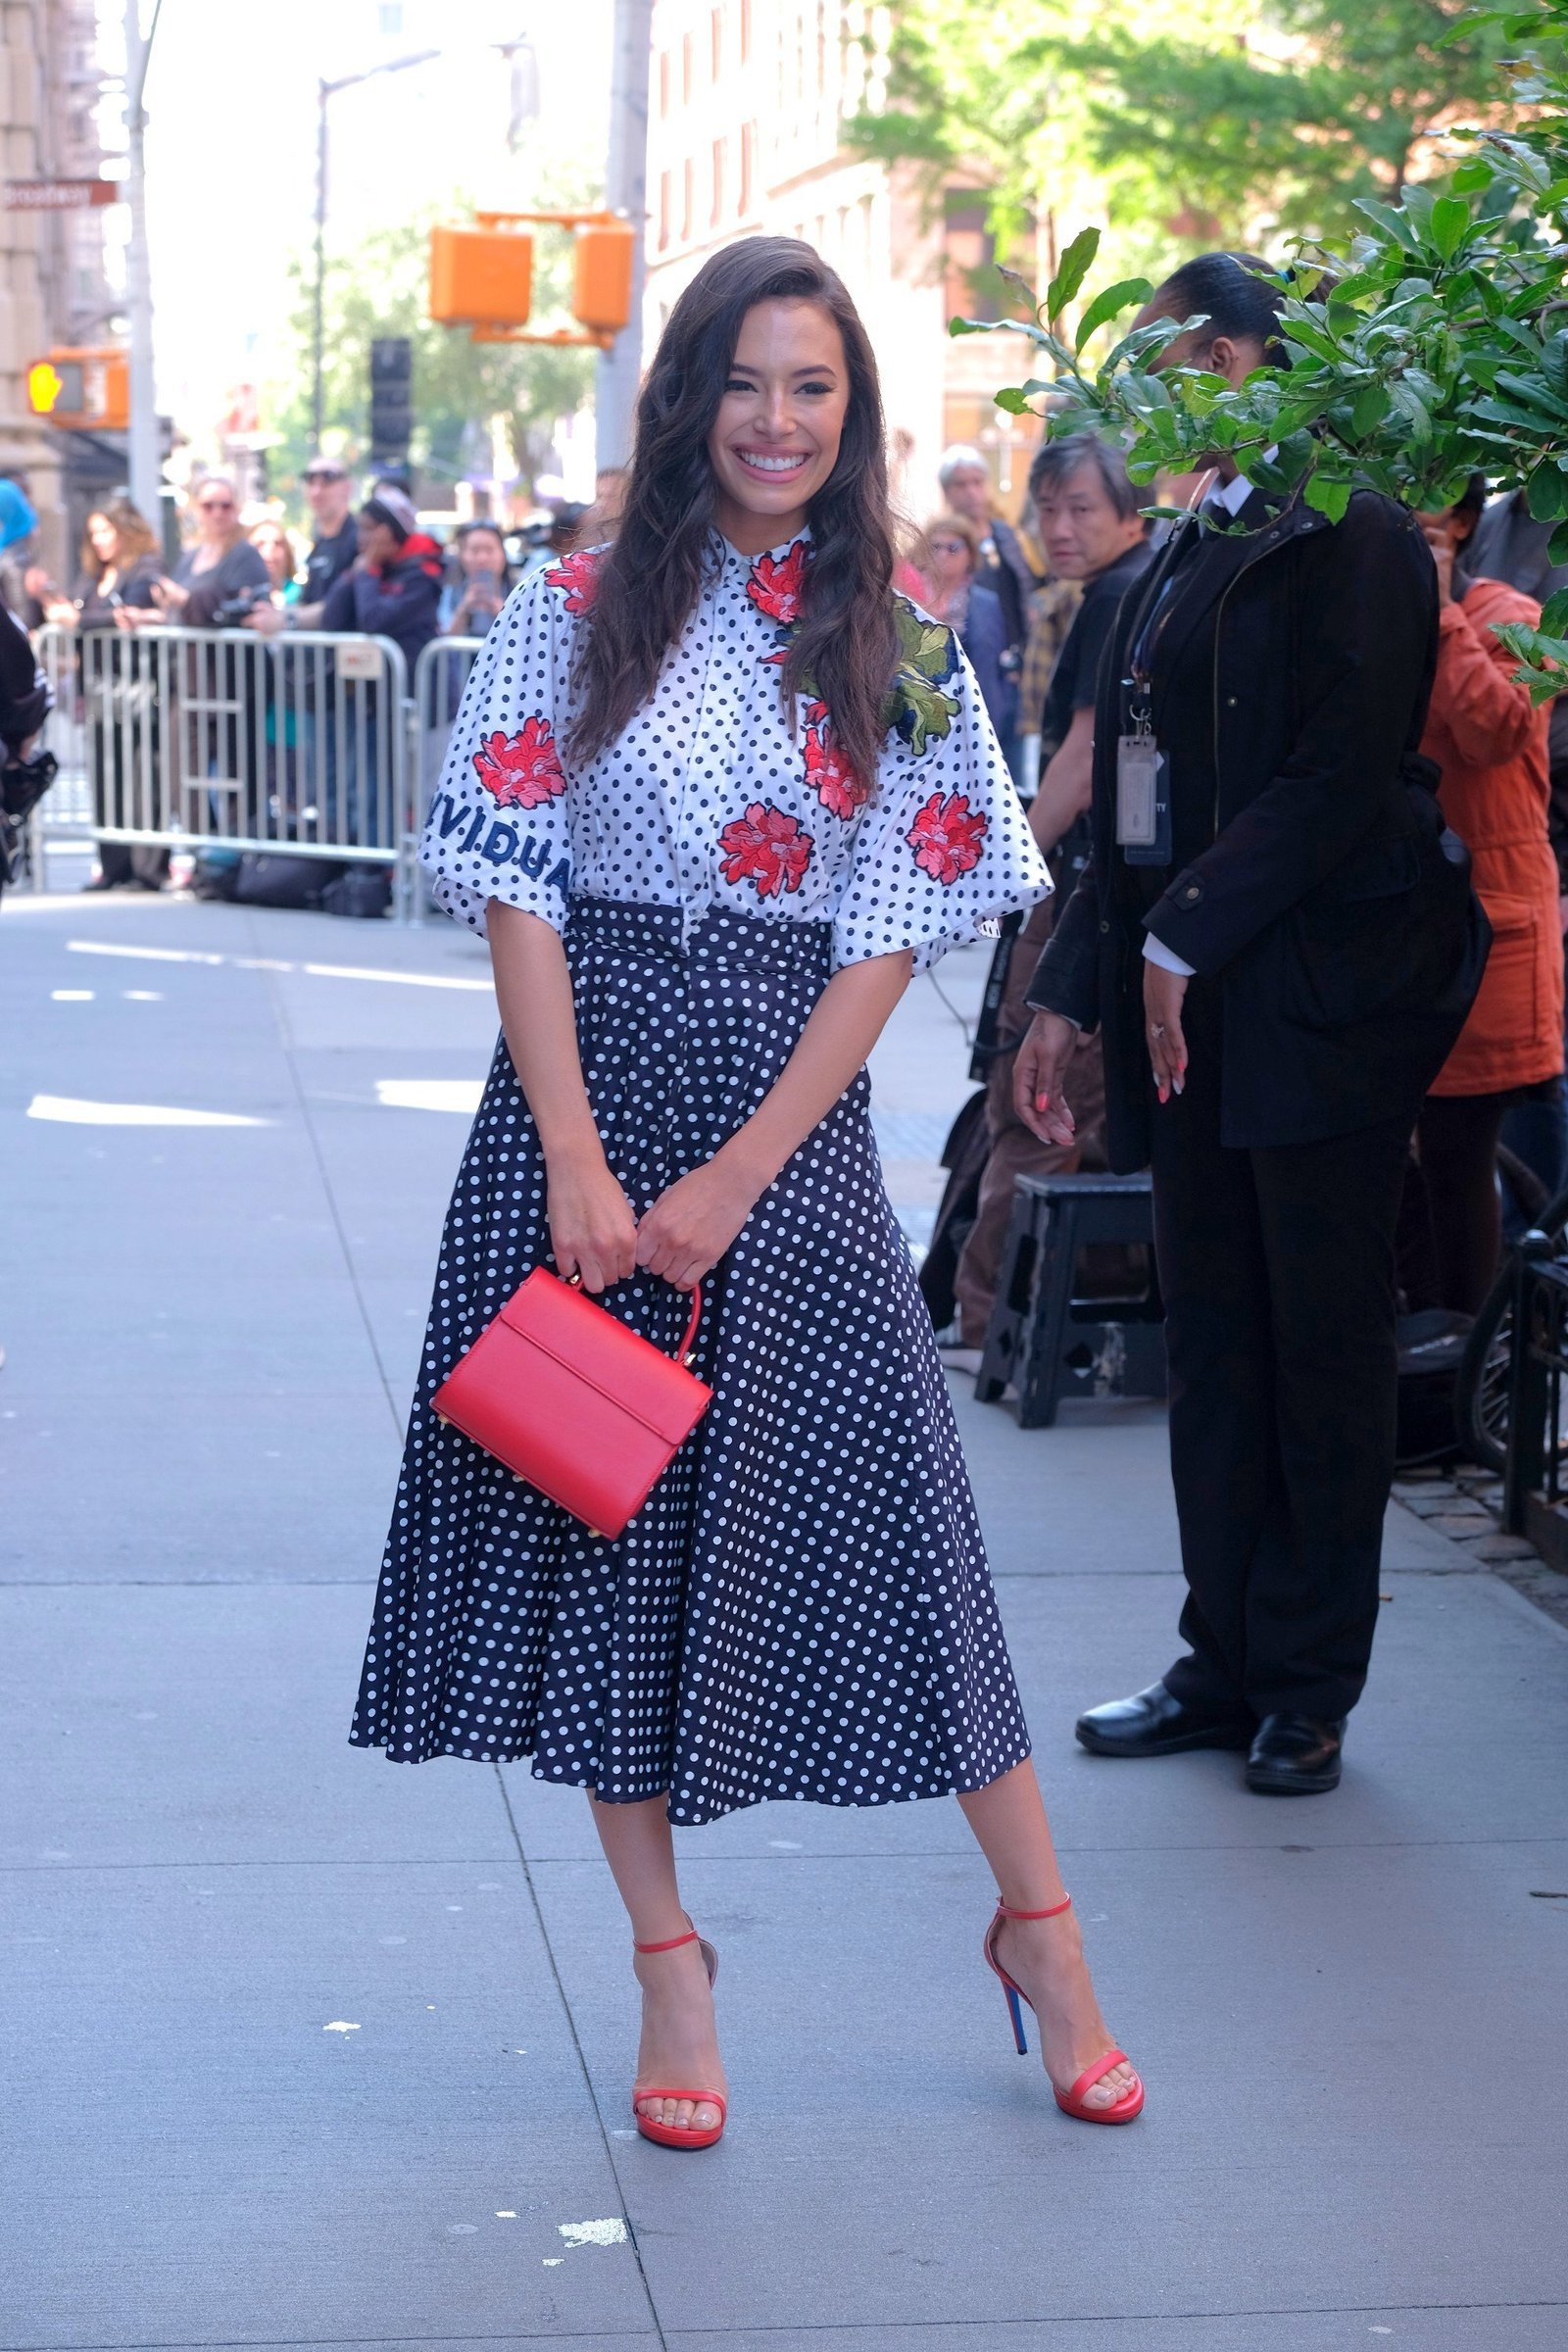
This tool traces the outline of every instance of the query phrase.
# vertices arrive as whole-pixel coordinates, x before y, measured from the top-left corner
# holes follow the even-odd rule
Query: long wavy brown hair
[[[117,495],[91,508],[88,518],[99,514],[115,528],[119,540],[118,566],[123,570],[139,558],[149,555],[161,555],[160,543],[152,526],[126,496]],[[81,569],[95,583],[108,566],[94,549],[90,536],[84,535],[80,558]]]
[[[707,447],[747,312],[769,299],[818,303],[838,326],[845,352],[850,393],[838,458],[828,479],[808,509],[814,558],[807,568],[801,618],[780,672],[784,699],[811,690],[827,704],[838,745],[859,774],[873,778],[884,731],[882,712],[897,659],[891,585],[894,552],[889,513],[882,406],[875,360],[844,282],[808,244],[785,237],[743,238],[710,257],[678,299],[667,320],[638,402],[634,452],[621,522],[601,568],[574,682],[577,710],[566,740],[571,758],[585,761],[615,738],[654,692],[666,652],[680,638],[710,568],[716,485]]]

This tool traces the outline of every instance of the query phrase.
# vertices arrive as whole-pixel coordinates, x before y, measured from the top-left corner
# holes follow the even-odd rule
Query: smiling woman
[[[582,710],[570,739],[574,757],[590,757],[612,739],[654,688],[666,652],[692,614],[714,527],[742,554],[753,555],[797,540],[808,514],[816,550],[779,669],[784,696],[798,695],[811,679],[849,760],[864,774],[875,766],[896,646],[883,415],[875,362],[860,320],[841,281],[808,247],[788,239],[749,238],[713,256],[678,302],[654,359],[639,407],[637,458],[616,541],[601,566],[592,633],[584,651]]]
[[[677,302],[644,385],[622,526],[609,551],[579,551],[523,585],[491,629],[464,699],[423,846],[441,905],[490,939],[503,1032],[454,1197],[353,1738],[400,1759],[531,1757],[537,1777],[583,1787],[633,1933],[645,2014],[633,2114],[645,2137],[690,2149],[720,2137],[726,2098],[710,1989],[717,1960],[683,1912],[669,1832],[769,1797],[856,1806],[956,1793],[1004,1893],[986,1950],[1016,2006],[1032,1997],[1058,2101],[1084,2121],[1129,2121],[1144,2093],[1101,2018],[1055,1862],[933,1335],[880,1175],[864,1059],[914,969],[1050,888],[956,635],[893,594],[880,392],[865,336],[843,285],[804,244],[755,237],[711,258]],[[547,1259],[662,1349],[688,1349],[712,1401],[621,1536],[612,1542],[514,1477],[429,1408],[446,1378]]]

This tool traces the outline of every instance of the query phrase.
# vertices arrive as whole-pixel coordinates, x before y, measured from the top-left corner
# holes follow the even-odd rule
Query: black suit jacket
[[[1338,525],[1297,503],[1278,513],[1256,492],[1241,513],[1245,535],[1227,535],[1191,516],[1125,601],[1100,674],[1092,812],[1094,852],[1039,963],[1028,1002],[1103,1029],[1110,1161],[1124,1171],[1147,1164],[1154,1102],[1144,1036],[1143,945],[1147,930],[1223,990],[1222,1143],[1244,1149],[1315,1141],[1406,1111],[1411,1120],[1463,1024],[1483,968],[1488,938],[1461,846],[1445,830],[1435,795],[1438,771],[1418,754],[1437,659],[1437,574],[1414,516],[1381,495],[1358,491]],[[1115,755],[1130,643],[1162,584],[1180,564],[1152,664],[1153,728],[1171,759],[1178,841],[1197,815],[1213,836],[1151,904],[1148,870],[1131,868],[1115,844]],[[1202,776],[1213,809],[1182,809],[1183,777]],[[1184,712],[1175,737],[1160,724],[1173,703]]]

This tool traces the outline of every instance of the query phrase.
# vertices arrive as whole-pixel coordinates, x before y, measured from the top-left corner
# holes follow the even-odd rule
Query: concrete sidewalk
[[[578,1794],[455,1760],[401,1771],[344,1741],[446,1195],[495,1031],[482,949],[445,924],[424,932],[122,896],[4,904],[3,1505],[4,1866],[10,2187],[0,2272],[3,2347],[566,2346],[590,2352],[1334,2352],[1383,2340],[1428,2352],[1543,2352],[1568,2341],[1563,2061],[1568,2054],[1568,1637],[1442,1535],[1394,1511],[1378,1659],[1337,1796],[1292,1807],[1248,1796],[1234,1757],[1201,1755],[1140,1768],[1092,1761],[1070,1740],[1076,1709],[1146,1682],[1169,1660],[1178,1589],[1161,1414],[1150,1407],[1072,1406],[1051,1433],[958,1402],[1042,1768],[1110,2019],[1149,2079],[1150,2109],[1130,2132],[1093,2132],[1059,2118],[978,1959],[989,1880],[951,1804],[856,1813],[771,1805],[682,1836],[692,1912],[723,1952],[719,1996],[734,2121],[718,2150],[687,2160],[640,2142],[627,2113],[636,2019],[625,1934]],[[900,1212],[916,1232],[940,1189],[933,1150],[966,1085],[956,1014],[922,982],[876,1058],[877,1112]],[[958,1014],[973,1004],[984,958],[962,956],[937,974]]]

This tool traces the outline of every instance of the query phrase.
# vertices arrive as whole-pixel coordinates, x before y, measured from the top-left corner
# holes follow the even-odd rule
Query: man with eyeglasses
[[[270,636],[284,628],[318,629],[325,599],[338,578],[352,567],[358,553],[357,529],[352,514],[352,483],[346,467],[336,459],[318,454],[304,470],[303,484],[317,531],[307,560],[301,601],[289,608],[267,606],[250,615],[249,626]]]

